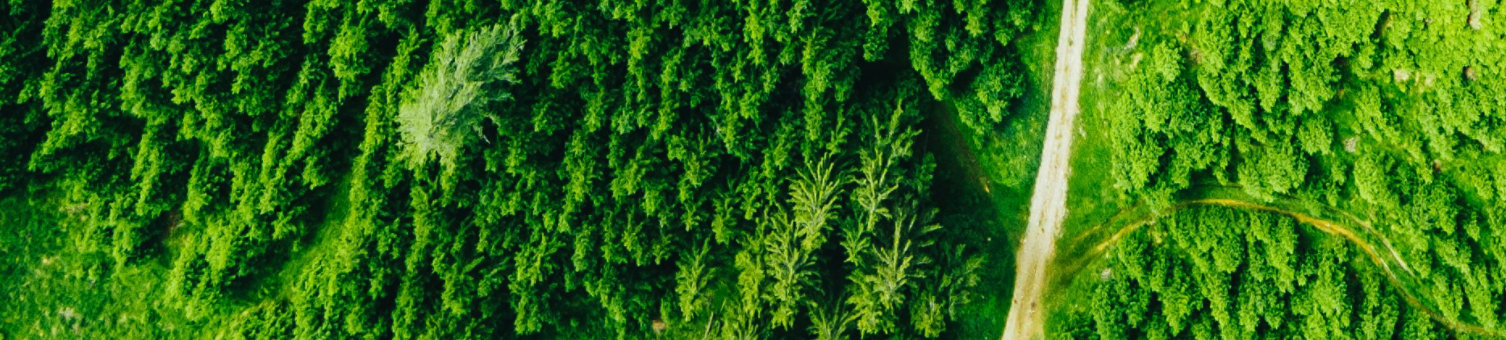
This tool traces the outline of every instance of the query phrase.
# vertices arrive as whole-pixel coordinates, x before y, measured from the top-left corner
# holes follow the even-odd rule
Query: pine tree
[[[404,157],[412,167],[421,167],[437,157],[446,167],[453,167],[459,149],[472,142],[474,138],[486,139],[482,132],[482,125],[486,119],[496,120],[493,105],[512,99],[507,87],[518,82],[516,67],[524,42],[514,24],[503,25],[499,24],[466,33],[457,33],[446,36],[436,49],[432,59],[419,76],[419,84],[408,93],[399,111],[398,120],[405,145]]]

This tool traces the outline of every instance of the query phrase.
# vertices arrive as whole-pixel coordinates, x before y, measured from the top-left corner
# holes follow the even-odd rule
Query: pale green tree
[[[506,87],[517,82],[515,64],[518,60],[524,43],[515,26],[498,24],[464,33],[450,34],[434,50],[433,58],[421,73],[418,86],[411,89],[400,106],[398,120],[405,145],[403,157],[412,167],[424,166],[437,157],[445,166],[452,166],[459,148],[474,138],[486,139],[481,133],[484,120],[495,116],[492,112],[493,104],[510,100],[511,96]]]

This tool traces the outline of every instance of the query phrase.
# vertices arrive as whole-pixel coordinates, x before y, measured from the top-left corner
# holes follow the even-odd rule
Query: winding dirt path
[[[1049,282],[1047,270],[1055,251],[1055,244],[1062,221],[1066,214],[1065,200],[1067,195],[1072,141],[1074,134],[1073,126],[1079,110],[1078,96],[1082,73],[1082,57],[1089,0],[1063,0],[1059,39],[1056,56],[1050,116],[1033,194],[1028,225],[1023,243],[1016,257],[1017,269],[1012,302],[1002,339],[1032,339],[1041,337],[1043,329],[1041,313],[1045,306],[1041,300]]]

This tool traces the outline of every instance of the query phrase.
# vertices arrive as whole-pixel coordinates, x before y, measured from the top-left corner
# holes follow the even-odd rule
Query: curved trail
[[[1374,229],[1373,225],[1347,212],[1326,206],[1316,208],[1296,202],[1292,199],[1281,199],[1267,204],[1255,203],[1250,198],[1225,192],[1209,191],[1183,199],[1169,208],[1158,212],[1140,211],[1143,207],[1139,206],[1128,208],[1112,218],[1105,224],[1094,227],[1073,239],[1075,248],[1069,250],[1070,259],[1063,259],[1054,265],[1060,268],[1053,281],[1069,280],[1088,263],[1098,258],[1127,234],[1178,211],[1201,206],[1217,206],[1273,213],[1289,217],[1329,235],[1342,237],[1362,251],[1385,275],[1388,281],[1408,304],[1423,311],[1437,322],[1457,332],[1494,337],[1506,336],[1504,331],[1447,317],[1428,304],[1428,297],[1412,290],[1426,285],[1423,280],[1400,255],[1387,238]],[[1114,232],[1098,242],[1087,242],[1092,238],[1102,237],[1109,230]],[[1124,223],[1122,227],[1116,229],[1103,229],[1117,223]],[[1137,215],[1130,219],[1125,215]]]
[[[1047,270],[1055,250],[1055,242],[1066,211],[1065,203],[1072,141],[1074,134],[1073,126],[1079,110],[1078,103],[1079,86],[1082,76],[1082,57],[1089,0],[1063,0],[1059,40],[1057,45],[1050,116],[1033,193],[1028,225],[1023,243],[1016,257],[1017,270],[1012,302],[1002,339],[1029,339],[1041,337],[1043,328],[1040,311],[1046,306],[1041,300],[1044,290],[1049,283]]]

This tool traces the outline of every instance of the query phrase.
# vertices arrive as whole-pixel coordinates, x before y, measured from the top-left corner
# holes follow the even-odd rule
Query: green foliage
[[[978,130],[1001,123],[1021,89],[1013,41],[1037,15],[1034,2],[905,4],[828,1],[683,2],[439,1],[274,1],[263,3],[188,0],[167,2],[97,1],[4,4],[0,34],[0,111],[0,153],[0,189],[50,193],[58,206],[28,206],[27,211],[66,211],[68,247],[23,250],[28,254],[66,254],[79,267],[34,280],[63,283],[16,294],[97,297],[84,315],[124,315],[120,322],[74,322],[51,313],[0,323],[5,333],[40,321],[48,331],[79,326],[78,336],[278,338],[634,338],[662,330],[675,335],[749,338],[870,335],[946,337],[973,292],[984,256],[962,236],[939,225],[930,191],[935,164],[920,140],[922,121],[945,101],[962,103]],[[51,309],[72,303],[51,299],[24,306]],[[80,293],[95,284],[108,289],[94,295]]]
[[[1299,2],[1232,0],[1198,4],[1158,1],[1111,4],[1105,20],[1137,33],[1110,34],[1100,91],[1119,94],[1104,105],[1113,160],[1113,192],[1163,211],[1189,195],[1218,187],[1235,187],[1256,203],[1283,202],[1328,211],[1359,238],[1376,240],[1373,250],[1345,241],[1346,236],[1255,213],[1200,209],[1163,218],[1146,232],[1132,234],[1115,247],[1100,277],[1089,271],[1069,290],[1090,296],[1072,303],[1058,330],[1076,337],[1367,338],[1412,338],[1423,334],[1462,337],[1502,335],[1502,272],[1493,269],[1506,255],[1490,240],[1501,220],[1497,175],[1502,149],[1497,146],[1506,114],[1499,97],[1482,91],[1499,91],[1500,81],[1479,76],[1484,67],[1502,65],[1502,56],[1483,51],[1502,44],[1493,27],[1467,24],[1467,18],[1499,6],[1493,3],[1455,4],[1384,1]],[[1395,262],[1363,261],[1373,251]]]
[[[1071,312],[1089,314],[1092,318],[1076,321],[1088,324],[1098,338],[1202,336],[1224,338],[1302,337],[1316,334],[1326,338],[1391,338],[1387,331],[1399,328],[1402,323],[1420,322],[1428,332],[1444,331],[1425,315],[1411,314],[1403,319],[1397,312],[1417,310],[1400,299],[1378,268],[1365,261],[1349,260],[1363,257],[1341,239],[1317,233],[1301,232],[1303,226],[1290,219],[1269,217],[1260,212],[1245,212],[1227,208],[1202,208],[1179,214],[1148,231],[1133,233],[1111,252],[1104,266],[1077,280],[1072,289],[1087,294],[1068,305]]]
[[[463,34],[453,34],[444,38],[419,77],[418,82],[400,108],[397,120],[404,140],[407,144],[405,155],[411,165],[417,167],[427,163],[433,156],[452,166],[458,149],[478,137],[484,138],[481,125],[490,111],[496,109],[491,105],[508,101],[510,96],[505,86],[517,83],[515,66],[524,42],[512,23],[505,27],[498,25]]]
[[[804,291],[816,274],[814,270],[816,251],[825,242],[824,238],[834,213],[836,192],[844,183],[836,182],[833,177],[832,166],[824,157],[807,165],[798,179],[791,184],[790,192],[793,215],[776,211],[769,222],[774,228],[766,237],[769,265],[768,273],[773,281],[769,288],[775,308],[772,314],[772,320],[776,327],[788,327],[793,321],[793,316],[801,301],[806,301]]]
[[[33,66],[39,65],[44,54],[42,46],[29,43],[40,39],[45,8],[35,3],[8,2],[0,5],[0,10],[6,17],[6,22],[0,25],[0,113],[0,136],[5,136],[0,141],[0,192],[8,192],[26,181],[27,157],[42,140],[45,123],[42,118],[46,113],[41,109],[39,100],[33,99],[34,88],[40,83],[40,69]]]

